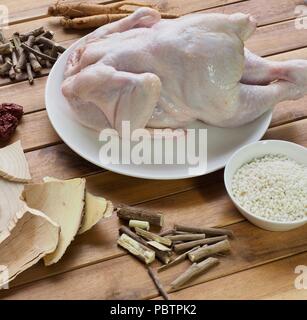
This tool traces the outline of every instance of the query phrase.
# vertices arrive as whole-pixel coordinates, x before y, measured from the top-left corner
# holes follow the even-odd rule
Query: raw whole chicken
[[[98,130],[108,127],[121,131],[122,121],[130,121],[131,130],[138,128],[183,128],[198,119],[208,124],[223,127],[235,127],[249,123],[282,101],[300,99],[307,91],[307,61],[295,60],[284,62],[271,62],[256,56],[244,48],[244,41],[248,39],[256,28],[256,22],[251,16],[240,13],[230,15],[218,14],[192,14],[173,20],[161,20],[158,12],[149,8],[141,8],[125,19],[102,27],[87,36],[85,43],[77,48],[69,58],[62,87],[63,93],[80,121],[85,126]]]

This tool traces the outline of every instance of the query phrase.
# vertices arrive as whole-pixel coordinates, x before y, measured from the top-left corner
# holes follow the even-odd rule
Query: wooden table
[[[307,299],[307,290],[297,290],[294,286],[295,266],[307,264],[307,226],[290,232],[275,233],[262,230],[245,221],[232,204],[227,196],[223,183],[223,171],[197,178],[174,181],[155,181],[132,178],[115,174],[94,166],[74,154],[60,139],[52,128],[45,111],[44,92],[47,75],[36,80],[33,88],[26,82],[10,84],[4,79],[0,79],[0,93],[1,101],[21,103],[25,108],[25,116],[14,139],[21,139],[35,182],[47,175],[65,179],[83,176],[87,177],[89,189],[114,201],[164,211],[166,215],[166,226],[172,226],[175,222],[209,226],[226,226],[235,232],[236,238],[232,242],[232,254],[221,258],[220,265],[206,274],[196,279],[185,289],[170,294],[171,299],[225,299],[229,298],[248,299]],[[89,232],[77,238],[59,263],[47,268],[38,264],[21,275],[11,285],[11,289],[3,291],[0,296],[6,299],[161,299],[143,265],[116,246],[119,222],[115,215],[111,220],[101,222]],[[250,0],[246,1],[232,0],[169,0],[165,8],[168,12],[184,14],[197,11],[230,13],[239,11],[253,14],[259,20],[259,27],[255,35],[248,41],[247,46],[255,52],[270,59],[307,58],[307,30],[296,30],[294,26],[295,7],[304,1],[286,0]],[[57,40],[67,46],[85,33],[81,32],[65,32],[46,15],[47,7],[55,0],[2,0],[1,4],[7,5],[10,11],[10,27],[8,33],[16,31],[24,32],[43,25],[55,31]],[[307,96],[299,101],[283,103],[276,107],[270,128],[264,139],[281,139],[295,142],[307,147]],[[186,262],[159,274],[162,282],[166,287],[189,266]]]

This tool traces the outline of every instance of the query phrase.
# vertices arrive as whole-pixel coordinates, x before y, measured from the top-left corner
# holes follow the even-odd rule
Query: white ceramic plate
[[[84,39],[81,39],[74,44],[61,56],[52,69],[48,78],[45,95],[46,106],[49,118],[55,130],[65,143],[74,151],[83,158],[96,165],[117,173],[135,177],[153,179],[180,179],[203,175],[215,171],[224,167],[227,161],[236,150],[249,143],[260,140],[266,131],[271,121],[272,113],[268,112],[254,122],[242,127],[233,129],[223,129],[196,123],[195,126],[208,129],[207,167],[204,162],[191,171],[189,165],[166,164],[162,165],[110,164],[106,164],[102,165],[99,159],[99,151],[102,145],[98,140],[98,133],[82,126],[79,122],[77,122],[69,108],[68,103],[62,94],[61,89],[66,62],[69,55]]]

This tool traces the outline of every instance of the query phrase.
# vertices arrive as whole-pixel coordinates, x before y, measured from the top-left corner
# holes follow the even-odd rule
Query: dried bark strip
[[[198,228],[200,227],[195,227],[180,225],[176,224],[175,226],[175,230],[177,231],[181,231],[193,233],[204,233],[211,236],[226,235],[230,237],[233,237],[234,235],[232,230],[220,228],[214,228],[204,227]]]
[[[171,287],[176,290],[177,289],[185,284],[190,280],[195,277],[198,276],[211,268],[219,263],[219,260],[215,258],[209,258],[199,263],[195,263],[191,266],[182,274],[174,281],[171,283]]]
[[[159,273],[160,272],[163,271],[171,267],[176,265],[185,260],[188,256],[188,254],[200,248],[200,246],[196,246],[198,247],[193,248],[190,250],[180,255],[169,263],[160,267],[157,269]]]
[[[172,241],[169,239],[150,232],[136,227],[135,230],[138,235],[143,237],[144,238],[148,240],[152,240],[165,245],[167,246],[171,246],[172,245]]]
[[[192,241],[180,244],[176,244],[174,247],[175,252],[185,251],[190,249],[198,245],[212,244],[217,242],[222,241],[227,239],[227,237],[225,234],[224,236],[220,236],[216,237],[203,239],[199,240]]]
[[[195,251],[188,254],[188,256],[191,262],[197,262],[211,255],[217,254],[217,253],[229,251],[231,247],[229,241],[227,240],[223,240],[225,241],[222,241],[212,245],[204,247],[202,247]]]
[[[188,234],[183,234],[177,235],[165,236],[169,239],[173,241],[181,241],[185,242],[186,241],[190,241],[204,239],[206,238],[206,235],[204,234],[198,234],[186,233]]]

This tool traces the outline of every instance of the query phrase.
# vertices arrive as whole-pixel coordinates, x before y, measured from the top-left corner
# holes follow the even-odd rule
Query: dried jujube
[[[10,139],[14,133],[23,115],[23,107],[19,105],[12,103],[4,103],[0,104],[0,141],[6,141]]]

